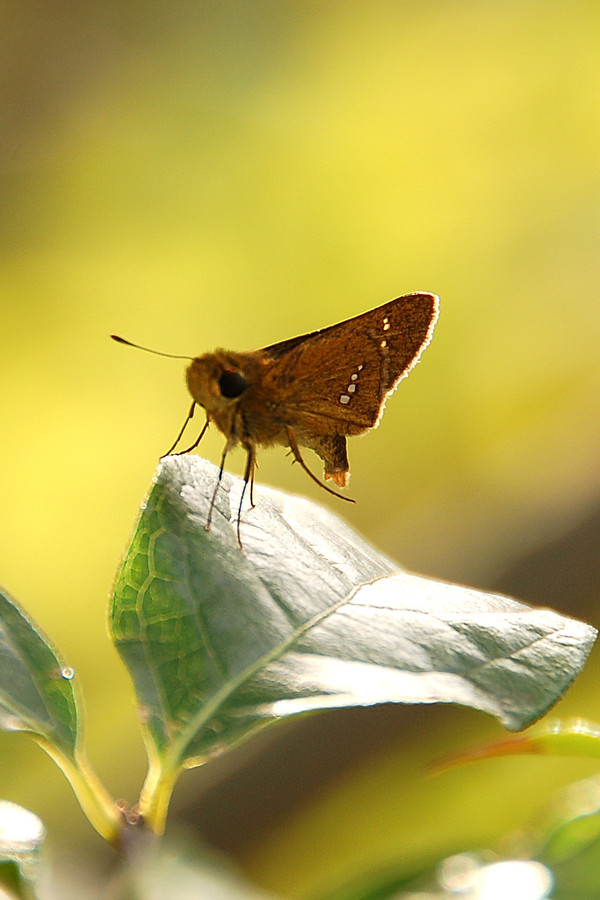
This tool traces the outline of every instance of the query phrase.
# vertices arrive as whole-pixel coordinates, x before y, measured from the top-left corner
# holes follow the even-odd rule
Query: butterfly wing
[[[305,434],[333,434],[354,435],[368,430],[377,424],[384,408],[386,398],[416,363],[431,337],[438,314],[438,297],[427,293],[413,293],[397,298],[375,309],[333,326],[265,348],[263,352],[272,360],[267,377],[285,393],[289,424]]]

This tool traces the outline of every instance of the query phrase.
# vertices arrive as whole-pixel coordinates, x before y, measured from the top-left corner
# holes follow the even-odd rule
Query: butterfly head
[[[191,394],[195,401],[206,410],[209,414],[214,415],[231,408],[236,404],[248,388],[248,381],[239,360],[233,355],[218,350],[217,352],[194,358],[187,370],[187,383]]]

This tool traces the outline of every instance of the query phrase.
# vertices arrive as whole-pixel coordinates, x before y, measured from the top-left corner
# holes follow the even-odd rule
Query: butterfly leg
[[[255,505],[253,497],[254,481],[254,473],[256,468],[258,468],[258,465],[254,459],[253,466],[250,481],[250,504],[253,509]]]
[[[196,402],[193,400],[190,410],[178,435],[174,443],[164,455],[161,458],[171,455],[181,439],[189,421],[193,418]],[[196,441],[189,447],[182,451],[179,451],[176,455],[181,455],[189,453],[199,445],[209,425],[209,420],[208,417]]]
[[[355,503],[354,499],[343,495],[324,484],[314,475],[303,460],[295,434],[292,428],[287,425],[286,432],[289,446],[295,459],[314,482],[325,491],[343,500]]]
[[[228,441],[225,446],[221,458],[220,466],[217,480],[210,503],[209,511],[205,528],[209,531],[211,525],[213,512],[217,495],[223,475],[226,457],[230,448]]]
[[[242,548],[240,530],[241,516],[243,501],[248,484],[250,484],[250,504],[254,508],[253,495],[254,474],[255,462],[255,452],[254,445],[247,445],[247,456],[244,474],[244,483],[241,494],[238,508],[237,525],[237,537],[240,548]]]
[[[255,450],[253,445],[249,445],[247,448],[247,456],[243,479],[245,480],[240,499],[239,512],[241,512],[242,502],[249,483],[250,485],[250,502],[252,507],[254,507],[253,496],[254,471],[255,465]],[[239,521],[239,514],[238,516],[238,523]]]
[[[174,455],[183,455],[189,453],[197,447],[200,443],[210,424],[208,417],[198,437],[193,444],[184,450]]]

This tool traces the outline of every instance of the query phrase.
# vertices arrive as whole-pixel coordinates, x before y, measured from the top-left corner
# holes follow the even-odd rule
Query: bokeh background
[[[89,754],[113,794],[135,800],[145,769],[128,679],[105,635],[105,606],[112,579],[159,455],[170,445],[188,409],[182,363],[128,350],[109,341],[111,331],[164,351],[195,355],[218,346],[249,350],[342,320],[411,290],[432,290],[441,296],[441,314],[433,343],[390,402],[379,430],[350,442],[354,508],[325,496],[278,450],[260,455],[260,481],[325,502],[399,563],[426,574],[495,589],[599,623],[600,455],[600,6],[581,2],[323,2],[191,2],[6,1],[0,8],[0,304],[2,462],[0,466],[0,582],[22,602],[75,668],[86,695]],[[175,797],[172,822],[192,820],[199,840],[226,851],[258,883],[287,896],[312,897],[366,870],[410,867],[447,851],[488,844],[531,819],[551,789],[591,770],[590,764],[571,760],[499,760],[430,778],[421,764],[468,741],[503,734],[498,724],[468,710],[387,708],[332,713],[273,732],[201,772],[187,773]],[[74,895],[82,898],[109,858],[51,763],[24,736],[0,735],[0,795],[30,807],[48,823],[55,858],[84,869]],[[556,712],[599,719],[598,662],[595,658]],[[201,451],[217,462],[222,439],[212,434]],[[227,461],[239,473],[240,453]]]

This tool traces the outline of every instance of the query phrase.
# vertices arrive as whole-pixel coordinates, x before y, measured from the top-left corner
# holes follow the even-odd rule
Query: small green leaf
[[[36,815],[22,807],[8,801],[0,801],[0,883],[11,890],[11,896],[29,898],[34,896],[34,884],[38,878],[40,866],[40,851],[45,838],[45,829],[42,822]]]
[[[224,475],[210,532],[205,527],[218,470],[206,461],[186,456],[167,458],[160,467],[115,585],[110,612],[111,634],[136,686],[149,754],[169,772],[224,748],[277,718],[334,707],[392,702],[418,703],[447,702],[466,704],[497,716],[510,729],[521,729],[539,717],[561,696],[584,663],[597,633],[593,628],[550,611],[533,609],[512,599],[400,572],[339,519],[312,503],[258,486],[255,490],[256,508],[244,508],[241,525],[243,550],[237,545],[236,527],[241,481]]]
[[[49,642],[9,594],[0,588],[0,729],[7,731],[29,731],[47,741],[69,757],[74,758],[78,737],[78,713],[73,681],[73,670],[65,665]]]
[[[116,841],[122,821],[121,817],[112,800],[92,770],[80,745],[78,692],[74,689],[74,670],[63,662],[49,642],[10,595],[0,589],[0,730],[30,733],[61,769],[69,781],[83,809],[93,826],[108,840]]]
[[[595,724],[579,718],[566,721],[551,721],[545,720],[525,733],[489,744],[472,747],[446,758],[438,768],[443,768],[479,759],[487,759],[499,756],[527,754],[590,757],[600,757],[600,728]]]

